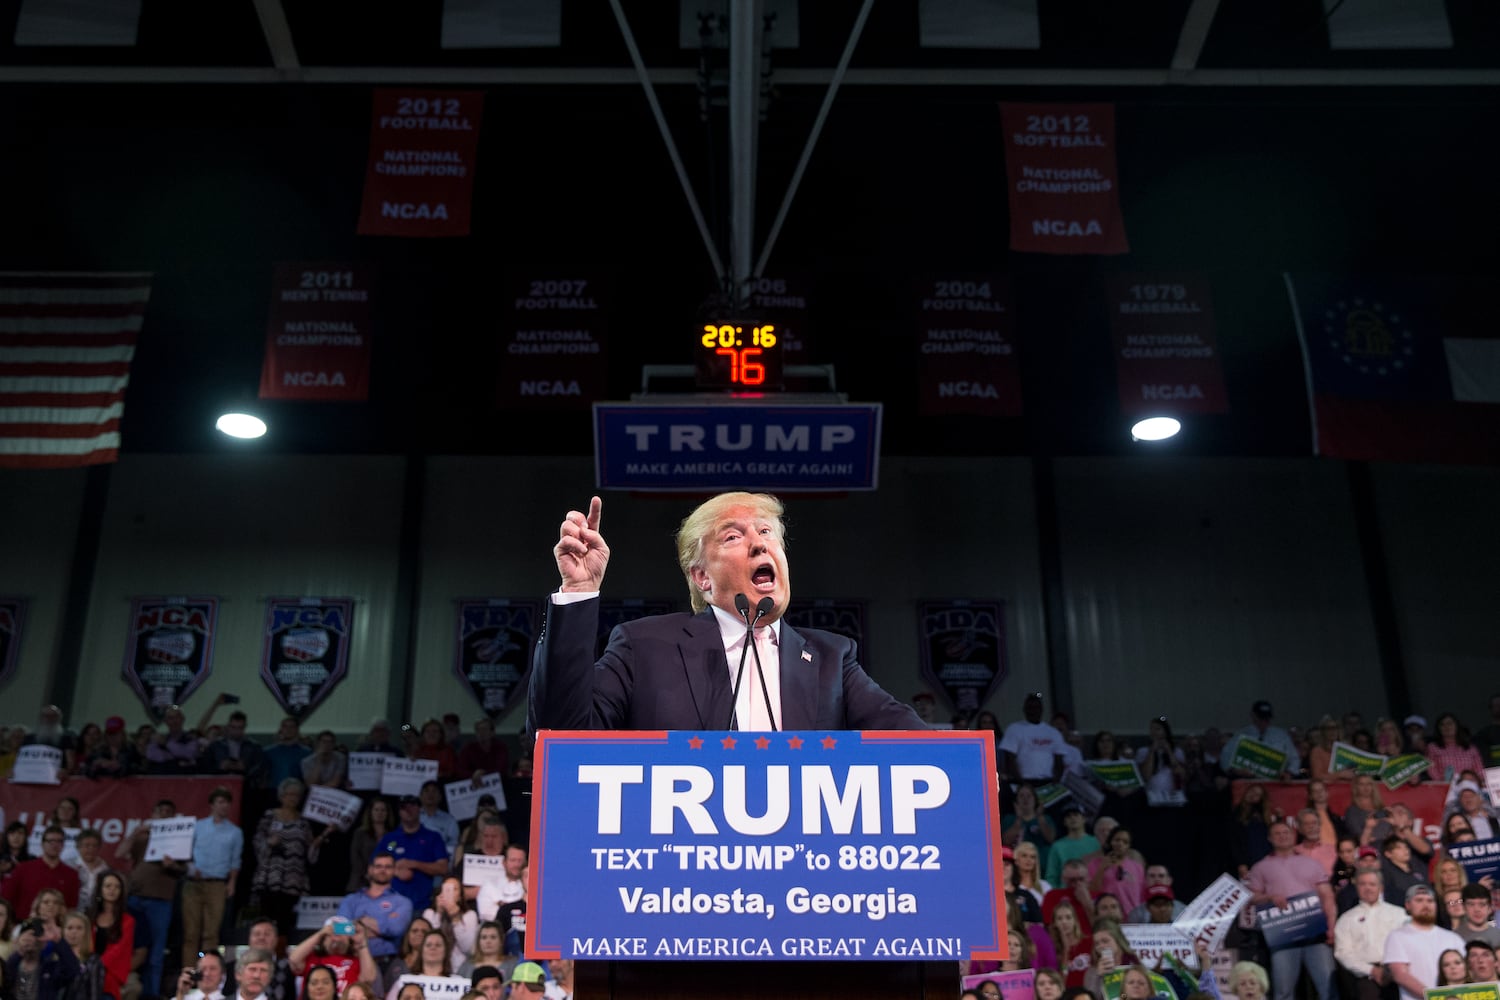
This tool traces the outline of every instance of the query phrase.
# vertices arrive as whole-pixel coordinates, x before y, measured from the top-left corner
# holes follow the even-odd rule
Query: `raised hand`
[[[560,537],[554,549],[555,560],[562,580],[561,591],[600,591],[610,554],[608,546],[599,531],[603,503],[597,495],[591,498],[587,515],[576,511],[569,511],[560,527]]]

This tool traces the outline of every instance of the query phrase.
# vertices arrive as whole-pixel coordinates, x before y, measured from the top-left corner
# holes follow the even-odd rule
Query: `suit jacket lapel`
[[[803,730],[815,728],[819,707],[817,703],[817,678],[819,670],[815,652],[807,646],[806,640],[784,620],[780,632],[780,679],[782,730]],[[812,659],[803,658],[805,651]]]
[[[679,645],[693,705],[698,717],[698,729],[723,730],[732,710],[731,685],[728,662],[719,626],[712,610],[708,609],[687,621]]]

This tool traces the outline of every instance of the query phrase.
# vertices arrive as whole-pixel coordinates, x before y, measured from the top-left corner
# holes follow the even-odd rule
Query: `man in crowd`
[[[1042,907],[1044,913],[1050,913],[1059,901],[1066,900],[1083,916],[1091,919],[1094,912],[1093,898],[1090,892],[1088,869],[1087,863],[1081,859],[1073,859],[1063,864],[1061,883],[1058,888],[1051,889],[1043,898]]]
[[[574,964],[573,960],[565,959],[554,959],[549,961],[548,966],[553,981],[547,984],[545,994],[548,1000],[573,1000],[574,988],[573,984]]]
[[[238,1000],[269,1000],[266,992],[275,963],[271,953],[263,949],[251,947],[242,954],[238,961],[238,980],[235,995]]]
[[[223,959],[217,951],[205,950],[197,959],[196,964],[192,968],[184,967],[178,977],[176,991],[176,1000],[224,1000],[226,987]]]
[[[508,750],[504,742],[495,738],[494,724],[488,717],[482,717],[474,723],[474,739],[466,742],[458,755],[458,773],[460,777],[478,780],[487,774],[507,775],[509,767]]]
[[[1407,921],[1405,909],[1387,903],[1383,897],[1383,879],[1378,869],[1358,871],[1353,883],[1358,898],[1355,906],[1340,916],[1335,924],[1335,957],[1339,965],[1340,996],[1345,1000],[1381,1000],[1393,982],[1383,965],[1386,940],[1391,932]]]
[[[1251,710],[1251,724],[1236,732],[1225,744],[1220,755],[1220,766],[1235,777],[1262,777],[1242,768],[1230,767],[1241,740],[1248,738],[1286,755],[1282,768],[1282,777],[1287,780],[1294,779],[1300,768],[1300,756],[1290,735],[1286,730],[1271,724],[1274,714],[1270,701],[1260,700],[1253,704]]]
[[[129,858],[132,863],[127,890],[127,909],[137,923],[137,952],[141,952],[140,942],[146,942],[140,968],[142,990],[147,995],[155,996],[161,987],[164,954],[172,917],[178,882],[185,870],[185,864],[170,858],[149,862],[143,861],[149,838],[150,822],[139,825],[131,836],[122,840],[116,851],[116,858]],[[161,799],[152,810],[151,819],[165,819],[176,815],[176,805],[169,799]]]
[[[263,788],[267,771],[267,763],[261,746],[246,735],[247,717],[244,711],[236,710],[230,714],[222,737],[210,744],[206,752],[207,770],[214,774],[235,774],[244,778],[246,790]]]
[[[372,720],[365,738],[356,747],[355,752],[364,753],[378,753],[396,756],[404,756],[402,750],[391,742],[391,732],[389,722],[383,718],[377,718]]]
[[[527,861],[527,851],[518,845],[512,844],[505,849],[505,878],[501,882],[483,885],[478,894],[476,907],[481,920],[497,920],[503,929],[509,930],[511,926],[510,915],[515,906],[525,896],[525,886],[521,876]]]
[[[1066,765],[1066,742],[1061,732],[1042,720],[1044,706],[1041,694],[1034,692],[1027,695],[1023,702],[1023,720],[1007,725],[999,746],[1002,757],[1001,769],[1011,782],[1029,781],[1043,783],[1059,780]]]
[[[1466,780],[1457,783],[1459,812],[1464,815],[1475,834],[1477,840],[1492,839],[1500,835],[1500,824],[1495,821],[1494,813],[1485,802],[1478,785],[1471,781]]]
[[[297,976],[304,976],[311,967],[328,966],[337,980],[338,995],[342,996],[349,985],[356,981],[374,982],[378,973],[378,964],[371,952],[367,929],[368,920],[357,921],[341,916],[334,916],[325,921],[323,926],[291,950],[288,960],[291,969]],[[341,928],[344,923],[350,924],[350,928]],[[351,928],[353,933],[340,933]]]
[[[502,971],[494,966],[487,965],[476,967],[473,971],[471,977],[471,986],[473,990],[482,994],[486,1000],[501,1000],[504,988],[504,981]]]
[[[1380,844],[1383,858],[1382,871],[1385,881],[1385,897],[1388,902],[1396,903],[1408,899],[1407,890],[1416,884],[1426,884],[1428,880],[1424,865],[1413,863],[1412,848],[1400,834],[1392,833]]]
[[[1297,812],[1297,824],[1301,840],[1294,849],[1300,854],[1311,858],[1319,863],[1331,875],[1337,858],[1336,845],[1321,842],[1321,816],[1315,809],[1305,808]]]
[[[62,893],[68,909],[77,909],[80,885],[78,873],[61,859],[66,840],[66,831],[54,823],[44,830],[41,840],[42,853],[39,857],[17,864],[0,884],[0,895],[13,904],[13,913],[19,915],[30,914],[37,894],[46,889],[55,889]]]
[[[227,787],[218,786],[209,795],[209,816],[199,819],[195,826],[191,862],[188,866],[181,894],[181,917],[183,929],[183,956],[216,950],[219,946],[219,934],[225,911],[235,894],[236,882],[243,852],[243,833],[229,818],[233,796]]]
[[[267,765],[266,778],[266,787],[273,789],[279,788],[281,782],[290,777],[302,780],[302,761],[313,751],[301,742],[300,725],[295,718],[288,716],[283,718],[278,728],[276,739],[273,745],[263,750]]]
[[[1500,946],[1500,930],[1492,920],[1493,906],[1490,887],[1479,883],[1468,883],[1461,891],[1464,913],[1453,930],[1468,943],[1480,939],[1493,949]]]
[[[381,848],[395,858],[395,882],[392,887],[412,903],[413,911],[419,913],[430,904],[433,879],[448,873],[449,853],[441,836],[424,826],[421,821],[421,799],[409,794],[401,797],[398,808],[399,825],[381,840]]]
[[[1069,861],[1101,852],[1102,848],[1098,840],[1087,832],[1085,817],[1077,804],[1070,799],[1062,808],[1060,817],[1064,833],[1053,842],[1047,853],[1047,866],[1043,878],[1053,885],[1062,885],[1063,866]],[[1151,873],[1147,871],[1147,884],[1152,884]]]
[[[393,957],[399,954],[402,938],[412,920],[413,905],[410,899],[394,891],[392,886],[396,865],[395,856],[381,844],[372,856],[367,871],[368,888],[343,897],[337,916],[357,922],[363,927],[369,950],[383,974]]]
[[[1145,884],[1148,888],[1158,886],[1171,888],[1174,882],[1173,877],[1166,865],[1154,862],[1145,868]],[[1148,891],[1145,901],[1127,914],[1127,921],[1133,923],[1157,922],[1152,919],[1153,912],[1149,905],[1152,897]],[[1175,893],[1168,898],[1172,904],[1169,908],[1170,917],[1168,924],[1182,913],[1186,907],[1181,901],[1175,900]]]
[[[540,965],[529,961],[519,963],[512,972],[511,983],[511,1000],[538,1000],[544,996],[546,987],[546,974]]]
[[[60,709],[55,705],[46,705],[40,711],[36,728],[22,740],[21,746],[41,745],[61,750],[63,756],[62,765],[58,775],[60,780],[67,778],[81,762],[77,761],[77,736],[63,725],[63,717]]]
[[[276,922],[269,918],[260,918],[250,925],[247,941],[250,948],[265,951],[271,958],[271,972],[264,990],[268,1000],[297,1000],[296,975],[287,959],[278,956],[279,931]],[[225,977],[231,989],[238,988],[237,968],[244,960],[227,962]]]
[[[454,817],[442,808],[444,800],[442,785],[437,781],[429,780],[421,786],[419,798],[420,804],[420,824],[427,829],[437,833],[443,841],[448,857],[452,857],[457,847],[460,837],[459,825]]]
[[[26,1000],[62,1000],[80,972],[80,965],[75,954],[64,940],[50,941],[46,940],[46,929],[41,918],[31,918],[21,923],[17,930],[12,953],[4,965],[3,984],[6,996]]]
[[[1175,904],[1175,897],[1173,891],[1169,886],[1157,884],[1148,886],[1145,892],[1146,902],[1142,905],[1148,910],[1148,919],[1146,923],[1166,925],[1173,923],[1173,908]]]
[[[1441,954],[1451,948],[1464,955],[1466,942],[1453,932],[1437,926],[1437,903],[1431,887],[1421,883],[1411,885],[1405,892],[1405,907],[1411,922],[1392,931],[1387,937],[1383,962],[1400,991],[1403,1000],[1423,1000],[1426,988],[1436,987]]]
[[[173,705],[168,707],[163,715],[164,732],[154,734],[144,751],[152,774],[192,774],[197,772],[197,765],[200,752],[200,742],[196,732],[185,728],[185,715],[180,707]]]
[[[1367,871],[1382,872],[1381,856],[1374,847],[1364,846],[1358,848],[1355,869],[1356,875]],[[1351,879],[1349,883],[1338,890],[1336,894],[1336,911],[1341,915],[1355,907],[1360,902],[1355,881]]]
[[[1332,1000],[1336,997],[1334,981],[1335,968],[1331,946],[1333,941],[1336,916],[1334,898],[1327,872],[1314,860],[1297,854],[1295,850],[1296,833],[1284,822],[1271,823],[1269,835],[1272,851],[1250,869],[1247,884],[1253,894],[1251,904],[1259,907],[1269,903],[1279,909],[1287,909],[1289,898],[1308,893],[1316,893],[1325,916],[1327,929],[1325,940],[1280,949],[1272,953],[1272,978],[1276,1000],[1292,1000],[1300,970],[1306,970],[1320,1000]]]
[[[83,829],[75,839],[75,847],[78,859],[72,864],[79,877],[78,910],[86,913],[92,901],[96,880],[100,874],[110,870],[110,866],[100,857],[102,841],[100,831],[92,829]]]
[[[1468,981],[1472,983],[1497,982],[1497,963],[1495,950],[1484,941],[1476,939],[1469,942],[1466,947],[1466,962],[1469,974]]]
[[[86,776],[92,779],[122,778],[137,772],[141,764],[127,736],[123,717],[117,715],[106,718],[103,728],[103,740],[92,752],[87,760],[82,763]]]

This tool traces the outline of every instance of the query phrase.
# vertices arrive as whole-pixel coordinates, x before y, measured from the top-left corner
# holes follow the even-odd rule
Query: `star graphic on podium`
[[[691,749],[701,749],[704,741],[699,737],[694,736],[694,737],[689,738],[688,743]]]
[[[762,736],[754,740],[757,749],[764,750],[768,749],[771,741],[766,737]]]
[[[837,740],[830,736],[826,736],[820,741],[824,749],[833,749],[836,745]]]
[[[794,736],[788,739],[788,744],[791,749],[801,749],[804,742],[802,738]]]
[[[733,749],[736,745],[736,740],[731,736],[727,736],[720,741],[724,749]]]

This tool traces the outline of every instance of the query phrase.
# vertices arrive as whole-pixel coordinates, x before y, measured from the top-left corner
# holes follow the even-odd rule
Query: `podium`
[[[1004,959],[1007,941],[992,738],[974,732],[543,732],[535,749],[526,952],[528,960],[574,959],[576,993],[583,998],[793,997],[936,998],[957,996],[961,959]]]

